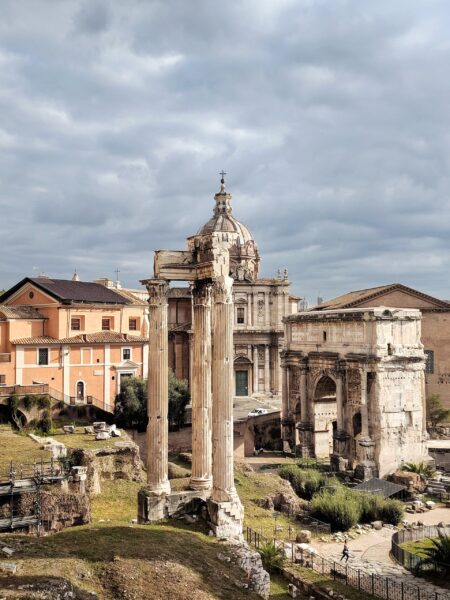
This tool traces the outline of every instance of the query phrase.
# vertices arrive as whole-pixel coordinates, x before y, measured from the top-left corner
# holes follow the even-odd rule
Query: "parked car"
[[[262,415],[264,415],[268,413],[268,410],[263,408],[255,408],[250,412],[248,413],[248,417],[252,417]]]

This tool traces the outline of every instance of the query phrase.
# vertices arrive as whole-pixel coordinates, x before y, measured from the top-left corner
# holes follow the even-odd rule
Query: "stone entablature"
[[[420,339],[421,314],[417,309],[376,308],[327,311],[312,311],[290,316],[284,320],[286,328],[286,349],[282,356],[284,383],[282,424],[285,449],[298,448],[302,453],[325,457],[330,455],[338,468],[354,468],[363,478],[376,474],[383,476],[396,470],[404,461],[413,462],[427,459],[425,420],[424,371],[425,357]]]

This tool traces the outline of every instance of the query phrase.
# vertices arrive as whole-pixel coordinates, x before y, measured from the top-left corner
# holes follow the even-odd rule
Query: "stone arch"
[[[314,425],[314,451],[317,458],[328,458],[333,452],[333,434],[337,428],[336,380],[327,372],[322,372],[315,382],[313,397]]]
[[[314,401],[329,398],[336,397],[336,382],[333,377],[331,377],[329,373],[324,373],[315,381],[314,396]]]

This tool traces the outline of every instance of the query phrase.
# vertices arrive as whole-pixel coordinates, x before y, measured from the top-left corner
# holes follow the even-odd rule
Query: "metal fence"
[[[450,593],[443,593],[428,591],[422,586],[408,583],[395,579],[353,568],[346,563],[330,560],[306,550],[298,550],[295,543],[282,542],[265,538],[250,528],[246,528],[246,541],[257,549],[261,549],[265,544],[272,541],[279,545],[283,544],[286,559],[293,564],[297,564],[313,570],[318,573],[359,591],[384,600],[450,600]]]
[[[429,562],[422,566],[422,557],[403,548],[402,544],[413,541],[417,541],[425,539],[436,538],[441,534],[450,535],[450,527],[425,526],[415,529],[408,530],[406,529],[395,532],[392,537],[391,548],[392,554],[397,561],[408,570],[415,571],[421,564],[423,570],[427,569],[437,571],[443,569],[450,570],[450,565],[442,565],[436,562]]]

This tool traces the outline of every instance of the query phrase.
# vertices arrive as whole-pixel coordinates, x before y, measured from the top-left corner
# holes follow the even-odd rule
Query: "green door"
[[[248,370],[236,370],[236,396],[248,396]]]

